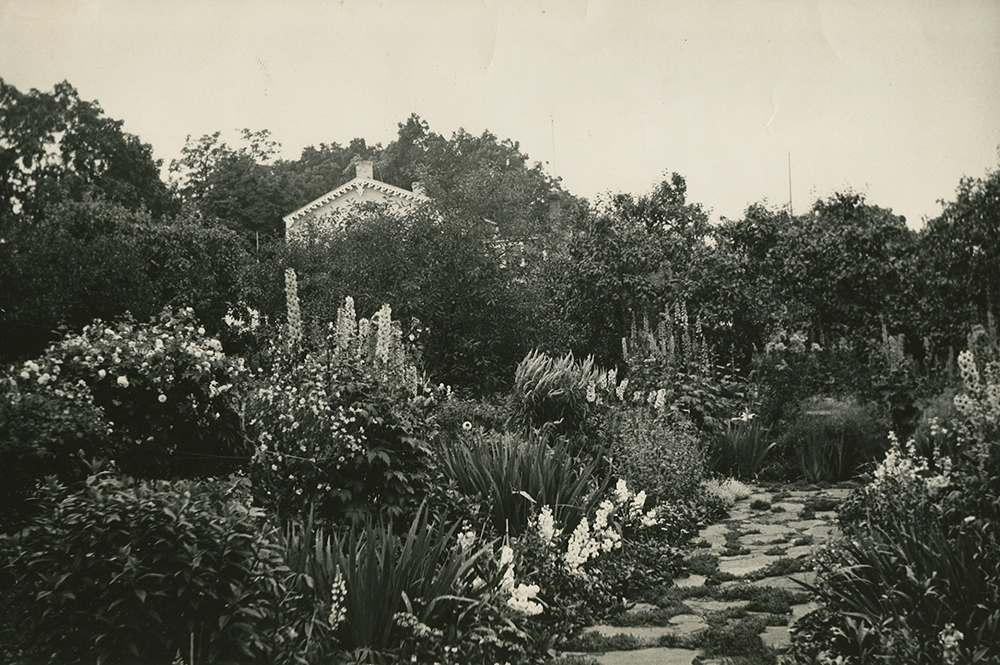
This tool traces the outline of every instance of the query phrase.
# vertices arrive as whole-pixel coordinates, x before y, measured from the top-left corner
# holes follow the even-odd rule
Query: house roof
[[[410,191],[367,177],[357,177],[343,185],[334,189],[284,217],[286,227],[298,220],[305,218],[318,210],[342,197],[352,191],[356,190],[360,192],[365,189],[369,188],[406,203],[413,204],[429,201],[429,197],[421,193]]]

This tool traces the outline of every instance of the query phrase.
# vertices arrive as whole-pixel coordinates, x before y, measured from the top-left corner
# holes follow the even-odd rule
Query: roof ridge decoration
[[[295,211],[283,217],[286,226],[297,220],[306,216],[354,189],[361,190],[368,188],[411,201],[418,202],[430,201],[429,197],[376,180],[363,177],[356,177],[350,181],[330,191]]]

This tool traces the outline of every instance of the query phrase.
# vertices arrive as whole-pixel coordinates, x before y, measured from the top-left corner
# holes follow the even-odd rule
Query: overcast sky
[[[0,77],[19,88],[48,90],[64,79],[149,144],[165,163],[178,156],[186,138],[220,130],[234,138],[236,128],[268,129],[291,160],[306,146],[361,138],[385,144],[394,139],[398,124],[415,112],[446,137],[459,128],[515,140],[573,193],[593,199],[607,191],[647,192],[666,172],[675,171],[687,178],[689,197],[719,215],[737,219],[748,204],[764,200],[780,206],[789,201],[788,156],[790,152],[793,205],[800,212],[818,198],[849,187],[906,217],[913,228],[939,213],[938,199],[951,199],[962,175],[980,177],[1000,163],[1000,2],[751,0],[746,1],[386,2],[326,2],[206,0],[197,2],[0,0]]]

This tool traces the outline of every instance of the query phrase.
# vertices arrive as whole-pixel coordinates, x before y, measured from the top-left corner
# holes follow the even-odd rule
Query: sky
[[[926,0],[733,0],[677,1],[580,0],[519,2],[438,0],[394,1],[213,0],[196,2],[137,0],[0,0],[0,78],[22,90],[48,90],[64,79],[145,142],[165,164],[178,157],[186,139],[218,131],[235,140],[238,128],[268,129],[288,159],[296,159],[306,146],[363,139],[385,145],[396,137],[397,125],[415,112],[445,137],[460,129],[512,139],[571,193],[591,199],[614,192],[645,193],[671,171],[686,177],[689,199],[710,209],[713,218],[739,218],[748,205],[763,201],[803,212],[815,199],[850,189],[905,217],[913,229],[940,213],[940,200],[952,200],[962,176],[983,177],[1000,163],[1000,1]]]

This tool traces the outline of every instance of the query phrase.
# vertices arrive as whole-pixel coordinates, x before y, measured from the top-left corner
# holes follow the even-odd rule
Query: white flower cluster
[[[890,448],[884,459],[875,470],[870,488],[878,492],[890,493],[902,488],[924,489],[931,497],[949,485],[952,462],[950,458],[942,455],[935,448],[932,460],[937,471],[933,473],[926,458],[918,454],[912,438],[904,447],[898,440],[894,432],[889,432]]]
[[[954,624],[948,622],[938,636],[938,640],[941,647],[942,655],[941,662],[945,665],[955,665],[960,662],[962,657],[961,640],[964,639],[964,634],[955,628]]]
[[[501,549],[500,560],[500,566],[505,568],[504,574],[500,584],[500,592],[507,597],[507,605],[513,609],[526,615],[531,616],[539,614],[543,611],[543,607],[536,597],[540,590],[538,585],[515,584],[514,559],[513,550],[508,544],[504,544]]]
[[[331,628],[336,629],[343,621],[346,617],[346,605],[347,591],[345,582],[342,573],[338,570],[337,575],[331,587],[331,605],[328,617],[328,623]]]
[[[622,524],[637,521],[644,527],[651,527],[659,524],[660,520],[656,510],[652,509],[644,512],[646,497],[645,491],[634,493],[629,489],[625,480],[619,478],[612,496],[614,500],[608,499],[601,502],[594,516],[593,526],[585,516],[571,534],[563,560],[568,571],[573,574],[586,577],[583,567],[587,562],[601,554],[621,548],[622,544],[620,529]],[[618,518],[619,524],[612,524],[610,519],[614,516]]]

